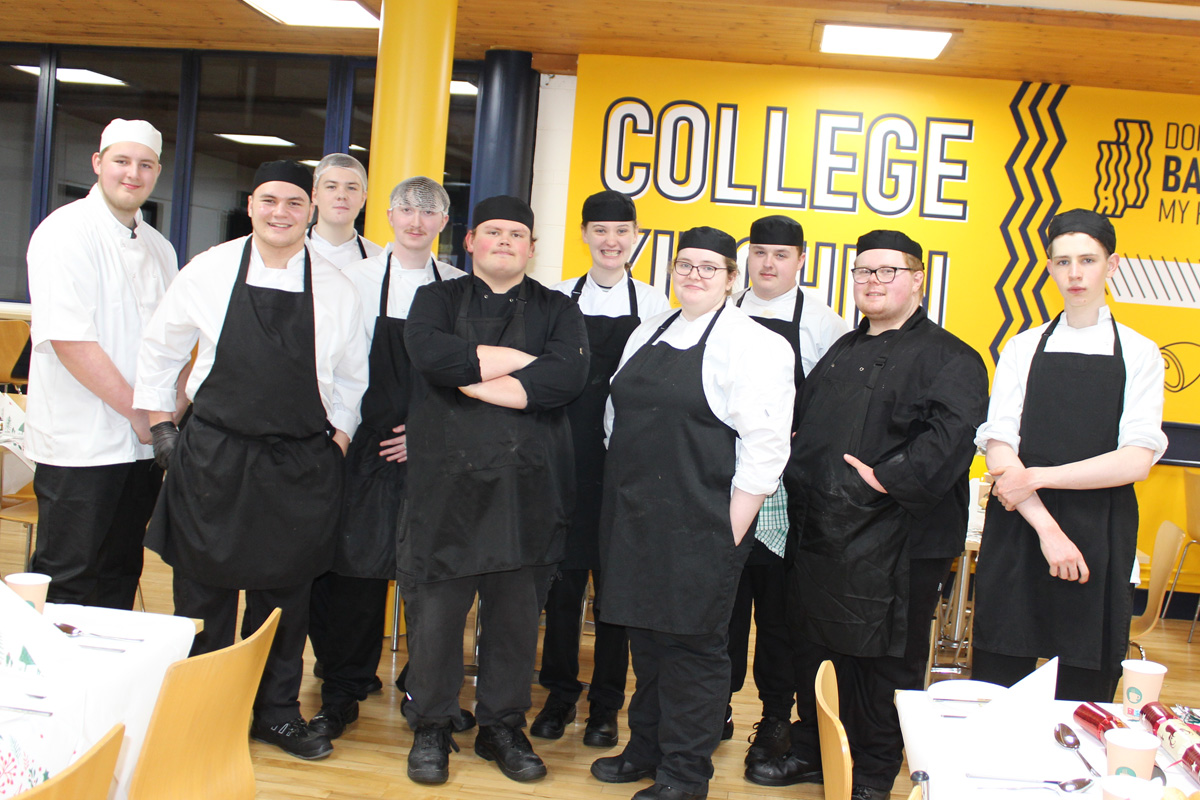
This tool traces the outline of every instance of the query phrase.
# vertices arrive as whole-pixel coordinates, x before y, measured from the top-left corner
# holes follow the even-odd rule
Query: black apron
[[[790,618],[804,637],[844,654],[859,657],[902,656],[905,646],[909,577],[909,533],[905,510],[889,496],[872,489],[842,457],[847,453],[861,457],[859,446],[875,386],[880,381],[892,349],[907,331],[924,319],[924,314],[916,314],[898,330],[888,333],[873,362],[842,378],[830,374],[840,360],[850,361],[853,346],[865,343],[866,335],[862,329],[841,339],[827,355],[822,373],[809,378],[818,382],[795,437],[788,469],[789,514],[788,585]]]
[[[569,424],[564,410],[528,411],[504,408],[467,397],[456,388],[431,386],[426,397],[409,409],[408,438],[411,468],[408,477],[408,497],[399,527],[397,563],[401,579],[406,585],[556,563],[562,559],[567,522],[574,503],[573,464]],[[513,314],[506,317],[469,317],[469,310],[477,278],[463,277],[467,282],[453,332],[474,347],[480,344],[525,349],[525,304],[531,278],[522,279]]]
[[[603,420],[609,392],[609,383],[618,366],[626,342],[640,322],[635,287],[632,277],[627,277],[630,314],[618,317],[584,315],[591,355],[588,382],[582,394],[566,408],[571,427],[575,461],[576,505],[567,537],[566,552],[561,567],[565,569],[597,569],[599,565],[599,520],[602,502],[605,456]],[[573,287],[571,298],[578,303],[587,278],[585,273]]]
[[[607,459],[601,536],[603,609],[600,616],[605,622],[681,635],[702,635],[721,631],[728,625],[740,574],[753,542],[753,524],[739,546],[735,546],[729,516],[731,487],[736,465],[736,432],[712,413],[703,390],[702,368],[707,339],[724,309],[722,304],[697,344],[683,351],[656,341],[681,312],[671,315],[641,349],[632,355],[612,381],[611,395],[616,417]]]
[[[342,453],[332,439],[318,388],[315,359],[315,330],[310,253],[305,247],[304,291],[299,293],[247,285],[252,238],[247,238],[210,372],[195,395],[190,422],[182,429],[147,536],[147,544],[174,568],[194,581],[221,588],[266,589],[299,585],[327,571],[332,563],[343,476]]]
[[[989,500],[976,575],[975,647],[1011,656],[1059,657],[1064,665],[1088,669],[1116,666],[1126,653],[1132,602],[1129,586],[1137,545],[1138,509],[1132,484],[1108,489],[1037,491],[1044,505],[1081,552],[1091,574],[1086,585],[1051,576],[1036,533],[1017,511],[1007,511],[995,496]],[[1121,342],[1113,319],[1114,349],[1112,356],[1045,352],[1046,343],[1062,317],[1061,313],[1045,330],[1031,362],[1021,419],[1019,457],[1026,467],[1055,466],[1088,458],[1117,449],[1126,375]]]
[[[397,436],[393,429],[406,422],[411,392],[411,366],[404,343],[405,319],[387,316],[392,256],[388,253],[369,358],[370,381],[361,403],[361,422],[347,452],[344,494],[338,532],[338,544],[333,570],[342,575],[361,578],[390,579],[395,576],[395,544],[396,526],[403,501],[407,462],[388,461],[379,456],[380,442]],[[435,282],[442,280],[432,256],[430,267]]]

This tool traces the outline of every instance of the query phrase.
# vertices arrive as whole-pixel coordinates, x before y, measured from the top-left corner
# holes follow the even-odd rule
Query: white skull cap
[[[162,145],[162,134],[149,123],[143,120],[127,120],[118,118],[112,120],[105,128],[102,134],[99,149],[101,153],[110,145],[120,142],[132,142],[144,145],[154,151],[156,156],[161,157]]]

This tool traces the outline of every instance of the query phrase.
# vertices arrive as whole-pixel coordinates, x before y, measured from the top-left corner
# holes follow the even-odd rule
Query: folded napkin
[[[969,747],[965,753],[965,771],[972,774],[1041,780],[1065,780],[1086,776],[1086,770],[1076,755],[1055,743],[1054,731],[1063,714],[1054,704],[1057,679],[1058,659],[1054,658],[982,707],[972,712],[967,722]]]

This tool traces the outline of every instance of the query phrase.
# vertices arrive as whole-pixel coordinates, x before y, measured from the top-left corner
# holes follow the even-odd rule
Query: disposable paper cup
[[[1168,667],[1158,663],[1136,659],[1123,660],[1122,702],[1125,718],[1136,721],[1141,720],[1143,704],[1158,701],[1164,677]]]
[[[1107,775],[1127,775],[1149,780],[1152,776],[1156,753],[1159,746],[1158,737],[1145,731],[1132,729],[1114,729],[1106,732],[1104,737],[1107,751]]]
[[[38,613],[42,613],[46,599],[51,576],[38,573],[11,573],[4,578],[6,585],[33,607]]]
[[[1158,782],[1145,780],[1127,775],[1110,775],[1101,779],[1101,787],[1103,791],[1103,800],[1161,800],[1165,788]]]

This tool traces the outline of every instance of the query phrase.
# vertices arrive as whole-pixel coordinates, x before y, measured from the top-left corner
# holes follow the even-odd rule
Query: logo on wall
[[[1159,348],[1164,360],[1165,372],[1164,386],[1167,391],[1176,393],[1181,392],[1193,385],[1200,376],[1200,344],[1192,342],[1180,341]]]
[[[1098,142],[1099,155],[1096,166],[1095,203],[1094,210],[1109,217],[1116,218],[1122,217],[1127,209],[1142,209],[1149,195],[1149,175],[1151,167],[1150,147],[1153,141],[1151,123],[1147,120],[1117,119],[1114,124],[1116,131],[1116,140]]]

